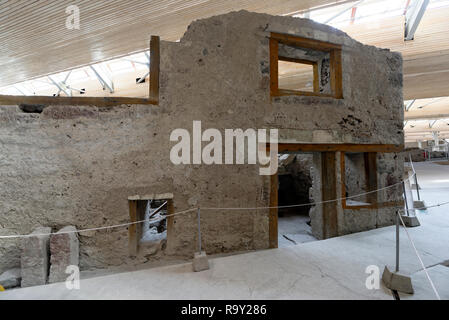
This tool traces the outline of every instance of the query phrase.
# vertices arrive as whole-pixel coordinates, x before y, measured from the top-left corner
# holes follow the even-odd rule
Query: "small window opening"
[[[325,42],[283,34],[272,33],[270,40],[270,86],[271,96],[298,95],[318,96],[331,97],[339,99],[343,98],[342,91],[341,46]]]
[[[347,152],[342,154],[342,165],[343,195],[345,198],[342,205],[346,208],[374,208],[377,204],[377,193],[371,191],[377,190],[377,182],[376,153],[351,153]]]
[[[147,200],[146,203],[145,214],[144,218],[145,222],[143,223],[142,228],[140,242],[141,244],[159,242],[166,240],[167,236],[167,219],[165,218],[167,215],[167,208],[168,200]]]

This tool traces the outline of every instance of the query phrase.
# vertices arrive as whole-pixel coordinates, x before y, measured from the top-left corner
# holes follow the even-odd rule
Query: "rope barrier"
[[[182,211],[156,219],[150,220],[143,220],[132,222],[114,225],[109,226],[92,228],[73,231],[67,231],[55,233],[34,234],[20,235],[16,235],[0,236],[0,239],[25,238],[40,236],[58,235],[65,234],[82,233],[86,232],[103,230],[123,227],[138,224],[149,221],[150,222],[155,222],[164,220],[169,217],[178,215],[183,214],[197,210],[197,208],[193,208],[186,210]]]
[[[329,200],[318,202],[314,202],[302,204],[292,205],[281,206],[267,207],[259,207],[247,208],[229,207],[227,208],[201,207],[202,210],[251,210],[274,209],[278,209],[298,207],[316,205],[328,203],[335,202],[343,200],[355,198],[374,193],[395,187],[402,184],[402,183],[411,179],[414,175],[410,176],[410,177],[395,184],[378,189],[371,191],[352,196],[345,197]]]
[[[420,256],[412,239],[402,218],[400,214],[398,214],[400,220],[403,226],[407,236],[415,252],[426,275],[427,279],[428,279],[435,294],[438,300],[441,300],[440,296],[423,262]]]
[[[59,234],[84,233],[84,232],[97,231],[101,230],[119,228],[142,223],[147,222],[155,222],[164,220],[169,217],[187,213],[197,210],[199,208],[193,208],[162,217],[157,219],[149,220],[144,220],[120,224],[108,226],[85,229],[73,231],[69,231],[57,233],[39,234],[16,235],[12,235],[0,236],[0,239],[4,239],[27,238],[37,236],[46,236]],[[407,179],[392,185],[388,186],[375,190],[367,192],[352,196],[339,198],[331,200],[301,204],[284,206],[266,207],[242,208],[215,208],[201,207],[201,210],[251,210],[274,209],[278,209],[298,207],[316,205],[340,201],[346,199],[350,199],[360,197],[369,194],[374,193],[395,187],[412,178],[413,175]]]

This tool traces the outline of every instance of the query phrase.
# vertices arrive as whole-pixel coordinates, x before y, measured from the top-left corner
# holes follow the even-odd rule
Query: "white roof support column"
[[[405,41],[409,41],[414,39],[414,36],[417,29],[426,10],[430,0],[412,0],[409,8],[406,13],[405,36]]]

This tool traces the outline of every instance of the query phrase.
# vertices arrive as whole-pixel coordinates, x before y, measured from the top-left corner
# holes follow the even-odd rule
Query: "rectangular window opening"
[[[375,208],[377,205],[377,193],[372,191],[377,190],[377,176],[376,153],[369,153],[361,152],[355,153],[351,152],[342,153],[342,188],[344,200],[342,205],[346,208]]]
[[[270,86],[271,96],[298,95],[331,97],[339,99],[343,99],[342,85],[341,46],[335,44],[304,38],[283,34],[271,33],[270,44]]]
[[[143,219],[145,221],[142,225],[142,229],[140,233],[140,239],[139,241],[141,245],[150,244],[158,244],[167,239],[167,219],[165,218],[167,215],[167,210],[168,200],[147,200],[145,206],[145,213]]]

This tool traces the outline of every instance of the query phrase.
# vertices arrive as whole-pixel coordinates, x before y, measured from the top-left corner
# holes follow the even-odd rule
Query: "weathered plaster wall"
[[[0,234],[29,233],[37,226],[51,226],[55,230],[66,225],[73,225],[80,229],[126,222],[129,218],[127,197],[134,194],[173,193],[176,212],[193,206],[250,207],[269,205],[269,177],[260,176],[257,165],[173,165],[170,161],[170,132],[177,128],[191,129],[193,120],[202,120],[203,129],[212,128],[220,129],[279,128],[282,141],[294,142],[402,144],[402,60],[399,54],[362,45],[338,30],[303,19],[272,16],[241,11],[194,22],[179,43],[161,42],[161,85],[159,106],[123,106],[107,109],[92,107],[57,106],[47,107],[41,115],[22,113],[17,106],[0,106]],[[343,45],[343,100],[314,97],[282,97],[271,100],[269,94],[269,56],[268,39],[269,31],[288,33]],[[172,233],[168,238],[166,251],[152,255],[142,252],[135,260],[128,257],[126,228],[80,234],[80,264],[84,268],[137,263],[152,260],[192,256],[196,245],[196,220],[194,214],[176,217]],[[214,211],[202,213],[203,245],[209,253],[268,248],[268,210],[251,211]],[[0,270],[18,265],[20,252],[14,240],[0,240]]]

